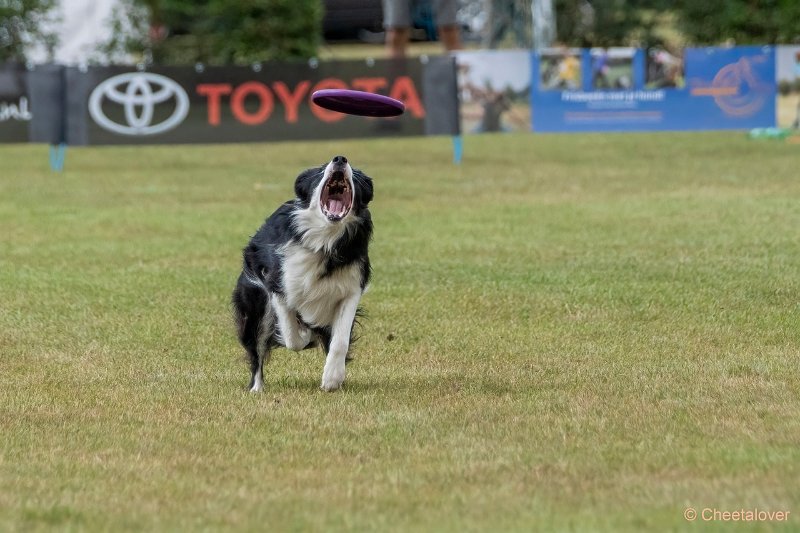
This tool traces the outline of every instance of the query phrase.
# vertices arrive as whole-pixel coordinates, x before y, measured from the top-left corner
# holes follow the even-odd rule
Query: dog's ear
[[[301,203],[308,204],[316,182],[316,178],[322,173],[324,167],[318,167],[305,170],[296,179],[294,187],[297,198],[301,200]]]
[[[360,197],[361,204],[366,207],[368,203],[372,201],[373,197],[373,186],[371,178],[358,169],[353,169],[353,179]]]

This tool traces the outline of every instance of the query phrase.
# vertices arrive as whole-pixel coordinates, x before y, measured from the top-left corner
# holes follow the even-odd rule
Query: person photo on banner
[[[580,86],[580,61],[565,45],[561,51],[562,56],[558,65],[557,76],[557,85],[559,89],[577,90]]]
[[[593,57],[592,76],[593,87],[597,89],[606,89],[611,88],[612,85],[609,79],[609,55],[607,49],[602,49]]]

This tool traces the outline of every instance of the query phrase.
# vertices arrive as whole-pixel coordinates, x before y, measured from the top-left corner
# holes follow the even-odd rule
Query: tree
[[[557,29],[559,41],[571,46],[593,47],[624,46],[635,44],[653,44],[662,40],[657,29],[664,24],[664,17],[669,14],[669,7],[673,3],[665,0],[556,0]]]
[[[698,44],[715,44],[732,39],[737,44],[772,44],[796,42],[800,37],[800,3],[796,0],[681,0],[676,7],[679,17],[679,28],[691,42]]]
[[[0,63],[9,61],[24,62],[26,58],[26,50],[37,44],[43,44],[47,50],[52,51],[56,44],[56,34],[48,29],[48,24],[53,22],[54,16],[52,10],[56,0],[0,0]]]
[[[161,64],[192,64],[198,62],[209,64],[248,64],[270,60],[308,59],[316,55],[321,36],[322,7],[320,0],[131,0],[133,4],[129,12],[130,27],[141,27],[140,16],[142,6],[149,12],[149,30],[146,35],[141,35],[138,43],[127,40],[126,47],[131,51],[147,48],[152,55],[153,62]]]
[[[697,45],[712,45],[732,40],[738,44],[766,44],[791,43],[800,40],[800,0],[556,0],[558,40],[572,46],[613,46],[662,44],[666,34]]]

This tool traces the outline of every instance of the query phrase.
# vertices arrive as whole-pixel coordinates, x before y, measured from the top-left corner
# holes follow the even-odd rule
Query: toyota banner
[[[49,65],[38,67],[25,75],[24,70],[0,71],[0,88],[6,92],[4,108],[10,120],[27,122],[12,129],[0,124],[0,141],[27,140],[74,145],[255,142],[288,140],[435,134],[458,134],[458,103],[455,88],[455,63],[451,57],[439,57],[424,61],[354,61],[311,64],[263,64],[248,67],[156,67],[142,71],[129,67],[98,67],[80,68]],[[325,109],[311,103],[311,94],[321,89],[353,89],[386,95],[401,101],[407,106],[403,116],[390,118],[373,118],[348,115]]]

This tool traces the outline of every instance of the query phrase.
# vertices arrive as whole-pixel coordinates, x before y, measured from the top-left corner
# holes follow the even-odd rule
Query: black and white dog
[[[372,178],[350,166],[345,156],[336,156],[328,164],[304,171],[295,180],[296,198],[283,204],[267,219],[243,251],[243,269],[233,294],[233,304],[238,336],[248,355],[251,373],[250,392],[257,392],[263,388],[263,366],[269,359],[271,349],[280,345],[297,351],[320,344],[327,354],[320,388],[330,392],[340,388],[345,378],[345,363],[351,342],[352,331],[360,299],[370,278],[368,247],[372,232],[371,216],[367,207],[373,196]]]

